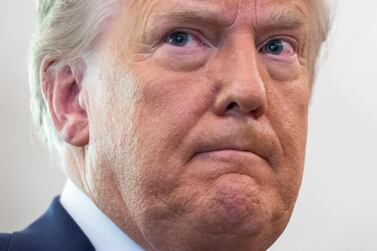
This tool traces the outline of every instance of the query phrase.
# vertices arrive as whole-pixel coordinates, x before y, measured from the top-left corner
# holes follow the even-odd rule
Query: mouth
[[[272,167],[270,163],[267,159],[252,151],[239,148],[221,147],[223,148],[215,148],[197,152],[193,157],[192,160],[193,165],[197,167],[195,170],[199,173],[201,177],[205,177],[210,180],[215,180],[225,175],[229,175],[234,178],[235,174],[239,175],[254,179],[263,179],[266,173],[270,173]]]
[[[215,160],[224,161],[228,161],[234,159],[240,159],[242,160],[246,158],[250,159],[251,158],[261,158],[265,159],[265,158],[251,151],[247,150],[232,148],[218,148],[220,149],[215,149],[197,152],[195,155],[200,158],[217,159]]]
[[[257,151],[259,147],[253,147],[246,144],[237,143],[231,144],[233,143],[227,143],[225,144],[216,144],[203,146],[199,148],[195,155],[204,156],[230,157],[234,155],[243,156],[252,156],[262,158],[266,160],[267,160],[267,154],[264,154],[262,150]]]
[[[238,169],[239,166],[242,169],[254,169],[263,166],[273,170],[273,159],[275,155],[273,136],[264,132],[259,133],[255,130],[232,130],[229,132],[225,129],[214,136],[210,135],[200,138],[195,145],[191,156],[191,160],[196,160],[201,161],[200,165],[205,165],[211,169],[221,168]]]

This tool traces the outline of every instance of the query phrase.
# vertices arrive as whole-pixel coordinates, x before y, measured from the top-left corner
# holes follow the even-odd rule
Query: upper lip
[[[198,153],[202,153],[214,151],[229,150],[241,151],[250,152],[254,152],[249,149],[245,147],[239,146],[236,144],[223,144],[225,145],[208,146],[210,147],[203,148],[203,150],[198,151]]]

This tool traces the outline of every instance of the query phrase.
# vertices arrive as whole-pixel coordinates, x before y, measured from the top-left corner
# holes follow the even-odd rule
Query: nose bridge
[[[228,61],[226,65],[229,75],[225,77],[228,79],[228,85],[234,84],[236,86],[249,89],[258,89],[264,87],[262,82],[260,73],[258,67],[258,54],[257,50],[255,46],[254,39],[251,31],[235,35],[231,42],[228,46],[226,54],[230,56]]]
[[[235,103],[241,112],[246,113],[265,110],[267,105],[265,86],[258,65],[258,53],[256,49],[252,32],[248,31],[249,32],[240,32],[237,34],[233,34],[232,38],[228,44],[223,46],[222,68],[220,72],[222,87],[221,85],[222,92],[219,98],[221,100],[222,108],[225,111],[230,104],[233,108]]]

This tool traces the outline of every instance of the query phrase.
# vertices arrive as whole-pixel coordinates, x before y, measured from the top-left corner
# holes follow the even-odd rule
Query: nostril
[[[251,106],[253,105],[246,106],[242,106],[237,102],[232,102],[230,103],[229,103],[224,112],[229,115],[231,114],[235,115],[236,114],[247,114],[251,115],[255,118],[258,118],[263,115],[265,111],[265,107],[263,105],[259,106]]]
[[[233,102],[228,105],[226,110],[231,110],[235,107],[237,106],[236,102]]]

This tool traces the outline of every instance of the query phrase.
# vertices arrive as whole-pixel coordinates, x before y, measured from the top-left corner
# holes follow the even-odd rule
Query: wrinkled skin
[[[307,127],[307,116],[313,68],[310,58],[310,9],[305,0],[205,0],[137,0],[122,2],[111,20],[101,45],[86,67],[80,88],[79,101],[88,124],[88,143],[82,146],[82,160],[78,157],[71,161],[69,175],[122,230],[147,250],[266,250],[279,236],[289,221],[299,189],[303,172]],[[172,43],[186,38],[182,44]],[[174,32],[181,32],[173,38]]]

